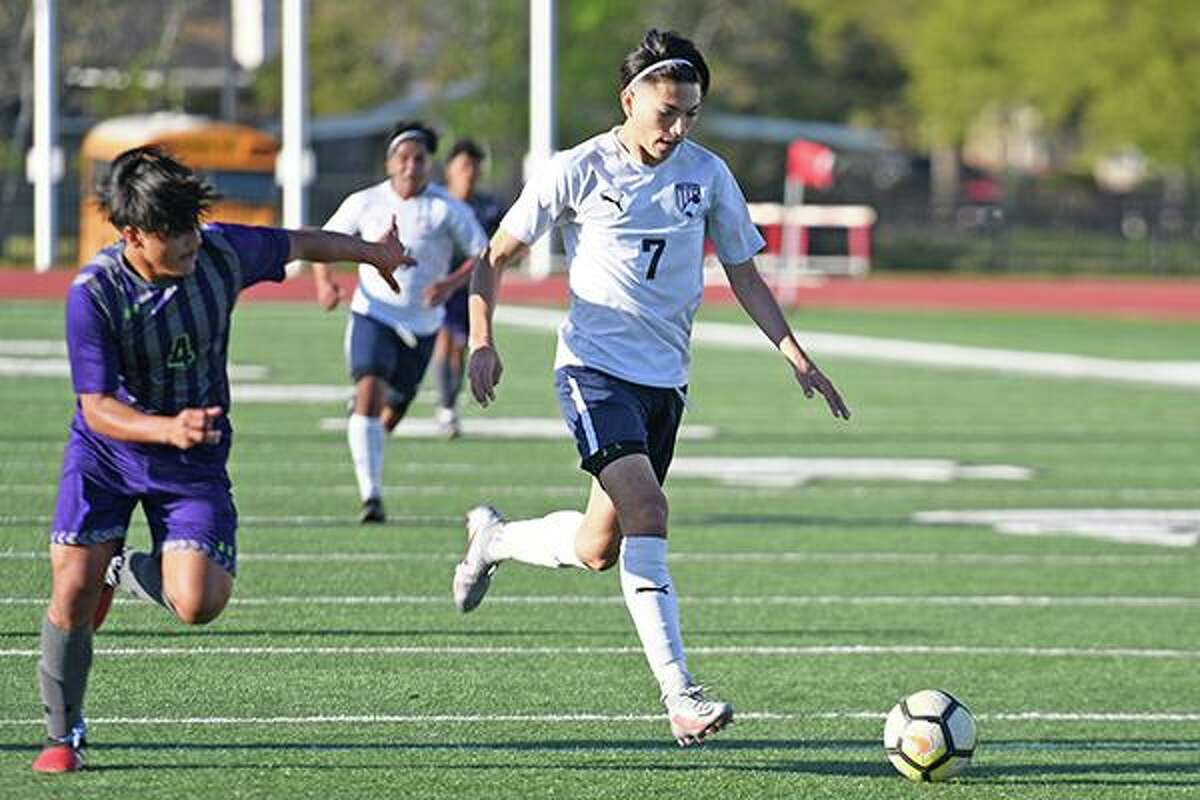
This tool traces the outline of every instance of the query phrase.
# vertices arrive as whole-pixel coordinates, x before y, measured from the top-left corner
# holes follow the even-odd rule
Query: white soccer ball
[[[954,777],[965,769],[973,756],[977,737],[976,723],[969,709],[949,693],[939,690],[922,690],[898,702],[887,715],[884,732],[884,746],[888,759],[901,774],[913,781],[938,782]]]

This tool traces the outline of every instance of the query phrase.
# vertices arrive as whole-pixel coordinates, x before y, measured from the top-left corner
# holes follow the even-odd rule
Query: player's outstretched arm
[[[289,229],[289,259],[319,262],[331,262],[346,261],[372,264],[392,289],[397,293],[401,290],[392,273],[397,269],[405,269],[417,263],[407,253],[398,236],[395,219],[393,224],[379,241],[369,242],[347,235],[330,231]]]
[[[107,393],[79,394],[80,403],[85,421],[92,430],[110,438],[129,442],[170,445],[185,450],[200,444],[217,444],[221,437],[221,429],[214,427],[216,421],[224,412],[220,406],[184,409],[174,416],[166,416],[146,414]]]
[[[752,259],[745,263],[724,267],[732,289],[739,302],[753,320],[791,364],[796,378],[807,398],[812,398],[815,391],[823,396],[831,412],[836,418],[849,419],[850,412],[833,383],[824,374],[798,344],[774,296],[761,277]]]
[[[475,261],[472,273],[469,303],[469,345],[471,354],[468,369],[468,377],[472,394],[478,403],[485,407],[495,399],[495,388],[499,382],[503,368],[493,337],[493,317],[502,270],[520,258],[529,248],[523,243],[500,228],[493,237],[488,247]]]

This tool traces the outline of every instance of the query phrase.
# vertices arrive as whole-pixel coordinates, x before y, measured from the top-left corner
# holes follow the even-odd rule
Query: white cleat
[[[500,563],[487,560],[488,547],[492,539],[501,529],[505,521],[504,517],[491,505],[480,505],[467,512],[466,519],[467,547],[463,560],[456,566],[452,587],[455,604],[461,612],[466,613],[475,609],[482,601],[490,586],[491,578]]]
[[[445,438],[451,440],[459,438],[462,432],[459,418],[455,409],[443,407],[438,407],[435,412],[435,420],[439,434]]]
[[[665,696],[663,700],[666,707],[672,733],[680,747],[703,744],[705,737],[720,730],[733,723],[733,706],[725,702],[705,698],[702,687],[693,684],[677,693]]]

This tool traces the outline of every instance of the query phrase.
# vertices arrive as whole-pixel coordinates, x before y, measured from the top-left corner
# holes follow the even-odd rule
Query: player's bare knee
[[[614,549],[607,549],[603,551],[591,553],[579,553],[580,560],[590,571],[601,572],[608,570],[617,564],[618,560],[618,551]]]
[[[205,625],[219,617],[227,602],[228,598],[213,598],[201,596],[195,597],[171,598],[172,604],[176,617],[186,625]]]

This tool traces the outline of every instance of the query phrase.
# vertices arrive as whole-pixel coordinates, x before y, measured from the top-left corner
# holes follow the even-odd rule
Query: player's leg
[[[39,671],[40,694],[45,715],[48,743],[32,765],[35,771],[46,773],[72,772],[82,767],[86,730],[83,714],[83,702],[92,660],[93,621],[101,596],[105,569],[123,541],[135,501],[114,491],[108,481],[99,481],[71,465],[71,450],[68,444],[67,464],[60,485],[50,547],[52,594],[41,628]]]
[[[667,564],[668,501],[661,487],[673,457],[676,435],[683,413],[683,398],[673,390],[642,388],[639,392],[646,415],[646,454],[634,453],[609,462],[599,473],[599,481],[614,506],[623,535],[619,558],[622,593],[667,710],[673,735],[681,746],[697,743],[732,722],[733,709],[730,704],[706,698],[688,671],[680,627],[677,591]]]
[[[385,404],[380,416],[385,430],[389,435],[405,417],[418,392],[422,380],[429,365],[438,337],[437,333],[416,337],[415,341],[407,342],[399,337],[395,337],[391,366],[386,375],[389,389],[385,394]]]
[[[394,356],[394,332],[381,323],[364,315],[351,313],[346,335],[346,351],[351,377],[354,382],[353,410],[348,421],[347,437],[362,504],[360,520],[364,523],[383,522],[386,518],[382,502],[382,478],[386,433],[380,417],[387,385],[385,380]]]
[[[186,624],[204,624],[218,617],[230,598],[236,568],[236,541],[237,515],[227,479],[222,468],[191,494],[161,493],[144,498],[143,503],[153,542],[152,552],[127,552],[120,569],[118,585],[136,597],[157,603]]]
[[[450,296],[445,306],[445,316],[442,327],[439,332],[433,360],[433,369],[438,395],[438,405],[435,411],[435,418],[441,432],[448,438],[456,438],[462,433],[456,407],[464,376],[464,351],[467,340],[468,326],[468,289],[464,287]]]
[[[501,562],[510,559],[537,566],[603,570],[615,564],[620,532],[616,512],[601,487],[594,481],[586,513],[563,509],[541,517],[509,522],[490,506],[478,506],[467,514],[467,551],[455,571],[452,590],[457,607],[466,613],[479,605],[490,586],[490,579]],[[569,429],[573,431],[584,469],[594,474],[606,459],[631,447],[644,449],[645,431],[636,399],[608,385],[615,380],[592,370],[568,368],[555,372],[561,411]]]

